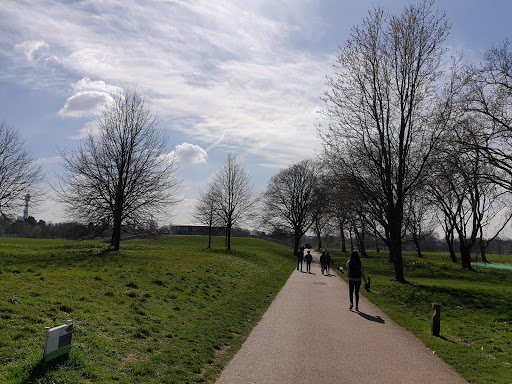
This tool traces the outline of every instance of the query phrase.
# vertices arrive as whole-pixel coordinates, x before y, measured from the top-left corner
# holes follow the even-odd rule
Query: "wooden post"
[[[433,302],[432,306],[435,310],[435,312],[432,317],[432,321],[431,334],[434,336],[439,337],[440,335],[440,319],[441,305]]]

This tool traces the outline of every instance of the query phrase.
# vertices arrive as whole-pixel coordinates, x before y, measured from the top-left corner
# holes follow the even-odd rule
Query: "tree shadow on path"
[[[359,315],[367,320],[375,322],[381,324],[385,324],[385,321],[379,316],[373,316],[362,312],[358,312]]]

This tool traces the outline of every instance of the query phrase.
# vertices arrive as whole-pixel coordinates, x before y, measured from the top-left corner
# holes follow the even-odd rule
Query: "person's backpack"
[[[360,262],[354,265],[353,266],[351,261],[349,264],[349,278],[360,278],[361,276],[361,264]]]

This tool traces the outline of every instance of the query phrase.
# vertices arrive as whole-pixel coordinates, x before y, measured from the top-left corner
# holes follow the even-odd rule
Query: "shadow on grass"
[[[69,355],[64,355],[59,357],[58,357],[53,360],[49,362],[45,362],[44,358],[41,358],[39,362],[30,370],[30,374],[26,379],[22,381],[22,384],[28,384],[36,382],[40,379],[46,376],[47,373],[58,368],[69,361]]]

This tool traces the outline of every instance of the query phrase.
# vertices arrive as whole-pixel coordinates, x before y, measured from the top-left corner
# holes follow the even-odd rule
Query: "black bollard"
[[[431,334],[434,336],[439,337],[440,335],[440,317],[441,305],[433,302],[432,306],[435,310],[435,312],[432,317],[432,323]]]

